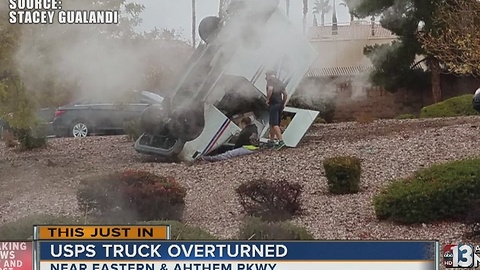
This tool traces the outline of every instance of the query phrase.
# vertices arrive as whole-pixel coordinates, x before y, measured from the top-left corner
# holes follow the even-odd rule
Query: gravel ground
[[[443,243],[460,241],[464,228],[460,223],[442,223],[402,226],[376,220],[371,202],[372,196],[392,179],[407,176],[417,169],[436,163],[476,156],[480,153],[480,141],[478,137],[480,118],[474,117],[420,120],[380,120],[367,124],[353,122],[313,126],[299,147],[277,152],[268,151],[219,163],[187,165],[155,162],[150,158],[137,154],[125,136],[50,139],[49,148],[28,152],[21,152],[0,146],[0,224],[28,214],[41,212],[61,214],[78,214],[75,196],[75,188],[80,178],[93,174],[129,168],[142,168],[160,174],[173,175],[188,188],[187,205],[184,219],[187,223],[198,225],[221,237],[230,237],[237,232],[238,222],[242,217],[234,192],[239,183],[258,177],[299,181],[304,187],[303,199],[306,212],[304,216],[296,218],[293,222],[306,226],[318,239],[439,239]],[[333,196],[328,194],[322,163],[323,158],[345,154],[353,154],[363,159],[362,191],[354,195]]]

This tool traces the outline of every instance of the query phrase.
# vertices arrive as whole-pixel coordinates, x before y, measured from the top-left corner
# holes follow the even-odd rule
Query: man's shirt
[[[267,80],[267,91],[270,86],[273,87],[273,91],[269,101],[270,106],[271,105],[282,104],[283,102],[282,92],[285,90],[285,86],[283,82],[277,78],[276,77],[272,77]]]

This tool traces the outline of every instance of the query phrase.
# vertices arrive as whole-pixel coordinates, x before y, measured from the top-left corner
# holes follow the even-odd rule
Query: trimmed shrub
[[[416,119],[416,116],[413,114],[402,114],[398,116],[395,118],[400,120],[403,119]]]
[[[303,227],[298,226],[288,221],[278,222],[264,222],[260,219],[256,218],[248,218],[242,225],[239,232],[238,236],[239,240],[313,240],[314,236]]]
[[[44,126],[36,122],[31,128],[21,129],[16,129],[15,134],[22,149],[28,150],[45,147],[47,144],[47,138],[45,128]]]
[[[107,222],[132,222],[154,220],[166,220],[170,219],[175,220],[181,220],[183,213],[186,190],[171,177],[158,176],[148,172],[142,171],[128,170],[124,172],[103,175],[85,179],[80,183],[80,187],[77,192],[77,198],[80,210],[93,215],[100,220],[104,219]]]
[[[9,131],[3,131],[1,139],[6,144],[4,145],[10,148],[15,147],[19,144],[18,143],[15,139],[13,132]]]
[[[448,117],[466,116],[473,115],[479,115],[473,108],[472,103],[473,95],[468,94],[451,98],[438,103],[427,106],[421,109],[420,117],[423,118]]]
[[[126,121],[123,125],[124,131],[130,140],[135,141],[143,134],[143,129],[142,131],[141,123],[140,119],[133,119],[135,120]]]
[[[151,221],[141,222],[137,223],[140,225],[170,225],[171,235],[171,240],[213,240],[218,239],[208,232],[203,229],[199,227],[185,224],[178,221],[166,220],[164,221],[160,220]]]
[[[293,215],[300,214],[301,208],[300,196],[302,191],[302,186],[297,183],[291,183],[287,181],[270,181],[263,179],[254,180],[241,184],[236,190],[236,192],[239,197],[240,202],[245,212],[250,215],[261,218],[263,220],[275,221],[276,220],[285,220],[291,218]]]
[[[7,240],[25,240],[29,239],[33,237],[33,225],[69,225],[84,224],[80,218],[78,218],[67,216],[61,216],[42,214],[38,215],[33,215],[21,218],[18,219],[12,222],[6,223],[0,226],[0,239]]]
[[[321,117],[319,116],[315,119],[314,123],[317,124],[324,124],[328,123]]]
[[[480,197],[477,191],[480,190],[480,159],[467,159],[458,161],[435,165],[425,169],[417,171],[414,175],[408,178],[395,181],[390,184],[380,193],[374,197],[374,205],[377,218],[381,220],[387,219],[402,223],[423,223],[435,221],[457,219],[464,219],[471,208],[470,206]]]
[[[328,188],[329,192],[336,194],[342,194],[355,193],[360,190],[361,166],[361,162],[359,158],[355,157],[347,156],[341,156],[339,157],[328,158],[324,160],[323,164],[325,171],[328,184]]]
[[[298,96],[294,96],[289,100],[288,106],[302,109],[306,109],[319,111],[318,117],[322,118],[327,123],[333,122],[335,114],[335,110],[336,108],[334,99],[318,100],[311,100],[305,101],[302,97]]]
[[[472,203],[471,207],[467,213],[467,215],[464,223],[465,223],[467,229],[466,232],[466,237],[473,238],[478,238],[479,235],[480,237],[480,200],[476,200]]]

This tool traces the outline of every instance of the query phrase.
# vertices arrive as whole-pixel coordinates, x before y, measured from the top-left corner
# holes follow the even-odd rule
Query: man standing
[[[270,149],[275,147],[274,139],[278,139],[278,143],[275,149],[280,149],[285,146],[282,135],[280,127],[281,115],[285,107],[287,99],[287,93],[285,88],[285,84],[277,78],[274,71],[266,71],[267,89],[267,96],[266,103],[269,109],[269,126],[270,124],[269,139],[267,145]]]

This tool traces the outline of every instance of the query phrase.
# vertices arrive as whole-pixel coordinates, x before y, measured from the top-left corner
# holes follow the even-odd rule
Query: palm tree
[[[308,0],[303,0],[303,32],[305,36],[306,33],[306,22],[308,11]]]
[[[196,5],[195,0],[192,0],[191,5],[192,3],[192,40],[193,48],[197,47],[196,46]]]
[[[332,7],[329,2],[331,2],[328,0],[315,0],[313,11],[314,14],[320,14],[321,18],[321,26],[324,26],[325,22],[325,14],[329,12],[332,8]]]
[[[289,17],[290,5],[290,0],[285,0],[286,4],[286,13],[287,17]]]

